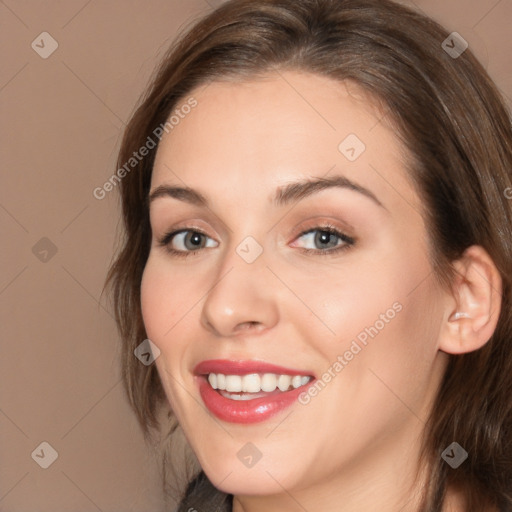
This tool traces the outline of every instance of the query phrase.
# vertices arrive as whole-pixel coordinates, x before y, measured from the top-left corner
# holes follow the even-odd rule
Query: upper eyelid
[[[332,225],[319,225],[314,227],[302,230],[298,235],[293,238],[293,242],[303,236],[315,231],[319,232],[324,231],[329,233],[334,234],[339,238],[345,242],[349,241],[353,243],[357,241],[356,237],[348,234],[345,230]]]
[[[334,230],[342,234],[346,234],[344,228],[339,228],[330,224],[323,224],[322,223],[306,228],[302,228],[299,232],[295,237],[304,235],[309,233],[313,231],[330,230]],[[175,236],[181,233],[190,231],[202,234],[210,238],[214,238],[205,232],[202,228],[190,227],[184,227],[182,228],[171,229],[165,232],[165,234],[171,234],[171,233]]]
[[[347,234],[345,230],[329,223],[319,223],[307,228],[301,228],[298,234],[294,235],[291,241],[293,241],[303,236],[315,231],[327,231],[331,232],[334,231],[343,238],[344,237],[355,240],[355,238]],[[158,239],[162,242],[171,235],[172,235],[167,243],[171,243],[177,235],[188,232],[198,233],[206,237],[211,239],[220,244],[215,238],[209,235],[199,228],[191,227],[184,227],[182,228],[178,228],[167,231]]]
[[[202,229],[190,227],[184,227],[182,228],[178,228],[169,230],[164,232],[160,239],[162,240],[172,235],[169,242],[173,240],[177,236],[182,233],[191,232],[198,233],[206,237],[216,241],[215,238],[205,233]]]

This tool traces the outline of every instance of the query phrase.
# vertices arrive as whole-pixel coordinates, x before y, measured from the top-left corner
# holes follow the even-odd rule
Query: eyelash
[[[344,243],[331,249],[326,250],[298,248],[303,254],[311,254],[325,256],[330,256],[338,254],[351,248],[356,243],[355,239],[346,235],[330,224],[326,224],[308,229],[300,233],[296,238],[300,238],[315,231],[326,233],[333,235],[340,239]],[[209,236],[200,230],[191,228],[185,228],[166,233],[158,242],[159,246],[165,247],[168,252],[174,256],[184,258],[195,255],[204,248],[197,249],[192,251],[184,251],[172,249],[169,245],[176,235],[186,232],[192,232],[207,237]]]
[[[306,235],[316,231],[333,235],[340,239],[343,243],[340,245],[327,250],[298,248],[303,254],[312,254],[322,256],[333,256],[349,249],[356,244],[356,240],[355,239],[345,234],[335,227],[329,224],[325,224],[308,229],[300,233],[296,238],[300,238]]]

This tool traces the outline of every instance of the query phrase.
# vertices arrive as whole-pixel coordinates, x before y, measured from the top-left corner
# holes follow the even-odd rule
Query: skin
[[[311,74],[288,71],[249,81],[215,83],[192,92],[199,104],[163,138],[157,152],[150,190],[164,184],[191,187],[209,199],[207,209],[170,197],[155,198],[150,207],[153,242],[142,280],[141,300],[147,335],[162,352],[155,361],[170,404],[206,474],[217,488],[235,495],[234,511],[405,511],[417,509],[423,476],[414,482],[423,427],[448,359],[447,354],[477,349],[492,332],[492,321],[470,344],[462,334],[473,330],[470,319],[453,320],[450,316],[466,304],[437,283],[428,254],[428,237],[421,213],[423,206],[408,177],[403,150],[392,127],[382,120],[382,111],[355,87]],[[346,352],[357,335],[371,326],[397,302],[403,307],[357,354],[307,405],[297,404],[264,422],[242,426],[217,420],[204,407],[191,370],[204,359],[256,359],[288,367],[304,369],[319,378]],[[277,189],[295,180],[342,175],[371,191],[380,204],[356,191],[340,187],[325,189],[287,206],[275,206],[270,199]],[[204,233],[209,246],[185,258],[174,256],[158,242],[168,231],[187,227]],[[327,223],[356,240],[348,249],[331,255],[304,232]],[[366,145],[366,150],[351,163],[337,147],[352,132]],[[246,263],[235,250],[248,235],[257,240],[264,252],[252,263]],[[238,451],[249,441],[263,454],[258,463],[249,469],[237,458]],[[451,494],[449,511],[462,511],[461,502]],[[470,262],[483,261],[486,255],[476,249]],[[499,290],[495,275],[482,271]],[[303,254],[302,248],[316,249],[316,254]],[[175,238],[172,248],[186,250]],[[489,300],[481,307],[495,308]],[[460,294],[472,304],[470,294]]]

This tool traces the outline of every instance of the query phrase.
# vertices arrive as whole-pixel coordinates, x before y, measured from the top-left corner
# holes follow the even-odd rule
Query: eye
[[[303,243],[299,245],[295,241],[291,246],[299,247],[306,253],[329,254],[335,253],[341,250],[344,250],[355,244],[355,240],[341,232],[332,226],[318,226],[302,233],[296,240],[301,240],[302,238]]]
[[[181,256],[187,256],[190,254],[194,254],[199,250],[205,248],[218,246],[217,242],[200,231],[187,229],[179,230],[167,233],[159,242],[160,245],[165,246],[170,253]]]

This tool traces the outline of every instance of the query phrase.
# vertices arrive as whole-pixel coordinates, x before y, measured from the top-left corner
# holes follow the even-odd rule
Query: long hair
[[[482,511],[486,506],[512,511],[512,199],[512,133],[510,115],[496,86],[468,47],[458,56],[446,51],[443,42],[451,35],[434,21],[408,8],[387,0],[230,0],[186,30],[164,58],[152,82],[127,127],[119,154],[118,169],[171,117],[178,102],[186,99],[196,87],[213,81],[250,79],[270,72],[290,69],[308,72],[356,84],[385,106],[398,136],[408,151],[408,173],[422,200],[432,249],[432,264],[440,282],[450,284],[451,264],[471,245],[481,245],[494,260],[503,281],[502,307],[496,330],[486,346],[468,354],[452,355],[424,431],[422,456],[430,474],[420,511],[441,511],[447,487],[461,490],[470,511]],[[156,414],[166,399],[155,365],[143,366],[132,353],[146,336],[140,306],[140,282],[149,251],[151,236],[147,198],[156,148],[127,172],[120,183],[124,238],[105,282],[111,294],[122,343],[122,373],[128,397],[146,437],[160,425]],[[214,491],[202,472],[188,485],[187,497],[195,496],[197,510],[207,510]],[[454,439],[471,455],[456,471],[449,468],[439,455]],[[225,495],[219,508],[229,510],[231,497]],[[164,465],[168,465],[168,455],[163,455]]]

